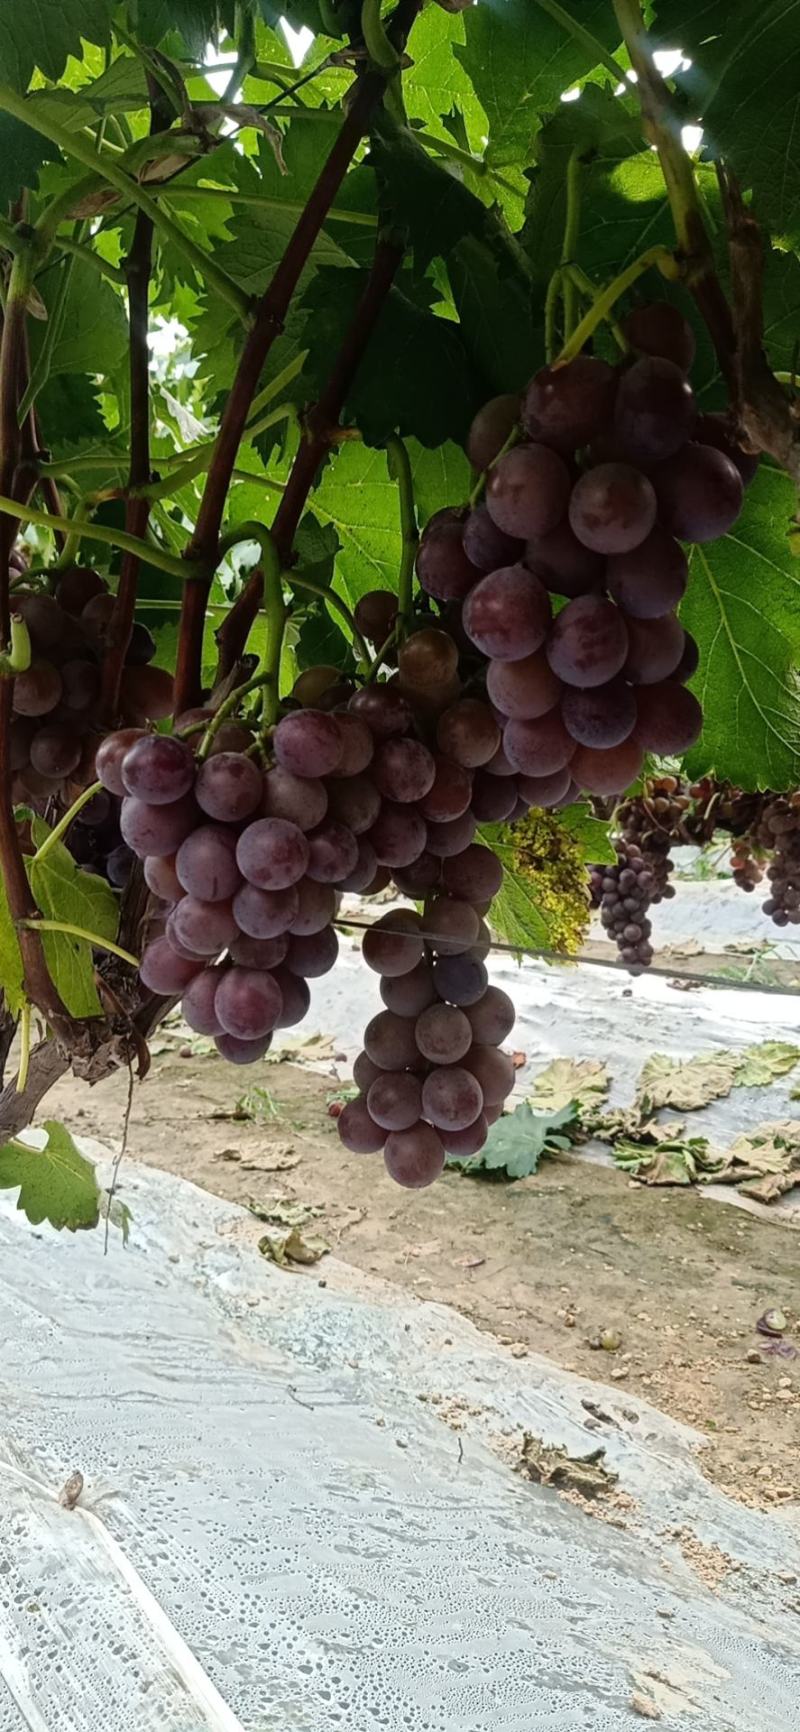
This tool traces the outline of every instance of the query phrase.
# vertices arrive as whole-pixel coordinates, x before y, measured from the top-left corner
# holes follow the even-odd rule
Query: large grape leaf
[[[795,503],[792,486],[784,475],[762,467],[747,493],[743,514],[728,536],[692,549],[690,584],[680,612],[682,621],[698,640],[701,664],[692,685],[704,708],[704,733],[687,758],[688,773],[695,776],[712,771],[746,789],[796,787],[800,771],[800,702],[798,680],[800,661],[800,563],[789,552],[786,534]]]
[[[55,1121],[45,1121],[42,1128],[46,1134],[45,1146],[39,1147],[15,1138],[0,1147],[0,1189],[19,1188],[17,1206],[34,1226],[47,1221],[55,1228],[73,1231],[96,1226],[99,1216],[100,1193],[94,1167],[80,1153],[66,1127]]]
[[[0,211],[16,199],[22,187],[34,187],[39,168],[45,160],[54,158],[58,154],[54,146],[40,134],[7,114],[0,112]]]
[[[61,373],[98,375],[113,372],[127,351],[128,329],[124,301],[109,282],[81,260],[67,257],[61,260],[58,272],[48,272],[39,289],[49,313],[57,306],[57,286],[61,272],[68,272],[68,284],[50,357],[49,371],[51,376]],[[35,362],[47,328],[44,321],[32,321],[30,327],[31,356]]]
[[[5,1005],[13,1017],[17,1015],[24,1001],[24,972],[19,943],[4,886],[0,880],[0,992]]]
[[[756,6],[752,0],[709,0],[697,7],[688,0],[661,0],[656,9],[658,36],[691,55],[692,66],[684,81],[704,130],[704,147],[713,157],[724,156],[746,187],[753,189],[756,210],[776,234],[797,245],[800,235],[800,0],[768,0]]]
[[[58,80],[63,73],[69,56],[82,57],[82,39],[104,46],[109,40],[112,8],[111,0],[34,0],[29,4],[22,0],[5,0],[0,9],[0,79],[26,91],[35,67],[49,79]]]
[[[313,497],[313,512],[322,523],[333,525],[341,542],[336,564],[336,586],[351,604],[372,587],[396,588],[401,554],[401,535],[397,484],[389,478],[385,452],[347,442],[327,465]],[[463,500],[469,488],[469,467],[463,452],[449,443],[429,452],[412,439],[408,443],[413,475],[416,506],[420,523],[441,506]]]
[[[31,857],[26,862],[32,893],[41,912],[46,918],[76,926],[101,938],[115,940],[119,913],[117,899],[109,884],[98,876],[81,872],[64,844],[58,841],[40,862]],[[95,985],[92,952],[89,944],[66,933],[42,932],[42,943],[49,972],[68,1011],[73,1017],[89,1017],[101,1014],[101,1006]],[[34,818],[31,826],[33,844],[37,849],[50,833],[44,819]]]
[[[443,117],[455,108],[462,116],[471,148],[481,152],[486,129],[486,119],[469,74],[454,50],[465,43],[465,25],[463,13],[448,13],[438,6],[430,5],[423,10],[412,28],[407,47],[411,63],[403,78],[403,94],[408,117],[420,120],[433,135],[447,139],[448,133]]]
[[[582,0],[576,10],[583,37],[572,35],[531,0],[494,0],[494,5],[480,4],[464,13],[465,47],[455,46],[455,52],[469,76],[489,120],[488,159],[498,165],[530,161],[543,111],[551,109],[565,91],[601,64],[603,53],[615,49],[621,36],[608,0]]]

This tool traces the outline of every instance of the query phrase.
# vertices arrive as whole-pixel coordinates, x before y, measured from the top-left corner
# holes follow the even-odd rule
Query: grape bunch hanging
[[[91,714],[111,599],[93,573],[66,573],[55,595],[26,603],[37,654],[30,675],[19,676],[20,791],[46,798],[51,781],[89,780],[93,764],[103,791],[69,829],[70,846],[95,871],[104,836],[112,842],[104,870],[118,884],[136,856],[152,898],[140,973],[147,992],[180,1000],[186,1021],[235,1065],[263,1058],[276,1030],[300,1023],[310,1004],[309,982],[335,966],[340,896],[395,890],[418,905],[384,914],[364,937],[363,959],[379,976],[383,1009],[369,1022],[353,1073],[358,1094],[338,1116],[339,1137],[353,1153],[383,1152],[388,1172],[404,1186],[428,1185],[452,1155],[478,1152],[513,1085],[513,1060],[501,1049],[515,1021],[512,1001],[488,981],[489,913],[504,873],[495,852],[476,837],[480,823],[514,822],[533,808],[558,809],[581,794],[616,796],[640,774],[646,753],[681,754],[699,737],[701,708],[685,684],[697,667],[697,648],[676,617],[688,576],[681,540],[710,540],[734,523],[751,466],[722,417],[698,416],[686,375],[694,347],[689,327],[670,307],[633,313],[626,329],[634,353],[617,368],[589,354],[538,373],[521,396],[495,398],[478,413],[469,435],[468,453],[480,477],[471,504],[438,511],[423,530],[416,565],[421,594],[409,619],[389,592],[371,591],[356,606],[356,625],[376,649],[395,638],[358,690],[333,667],[302,673],[267,737],[240,715],[216,715],[211,705],[176,718],[170,735],[147,727],[172,707],[135,626],[122,690],[123,726],[101,741],[77,715]],[[617,869],[625,960],[648,961],[647,903],[657,888],[647,857],[630,851]],[[40,736],[51,711],[71,744],[57,760],[46,755]]]

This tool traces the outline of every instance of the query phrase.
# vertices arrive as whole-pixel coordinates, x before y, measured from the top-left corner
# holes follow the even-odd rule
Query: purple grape
[[[417,1065],[420,1059],[415,1037],[415,1019],[399,1015],[389,1010],[383,1010],[370,1020],[364,1032],[364,1050],[371,1061],[381,1070],[397,1070]]]
[[[308,709],[290,712],[278,723],[273,738],[273,748],[278,764],[296,776],[314,778],[335,773],[342,757],[343,742],[337,719],[319,710]]]
[[[643,354],[667,358],[684,372],[688,372],[695,355],[696,341],[691,327],[677,308],[666,301],[635,306],[622,321],[622,329],[629,343]]]
[[[611,418],[618,379],[613,368],[605,362],[592,356],[579,355],[569,364],[558,368],[544,367],[531,381],[523,398],[522,421],[530,437],[565,453],[586,445]]]
[[[484,771],[476,772],[472,801],[472,814],[481,824],[503,822],[509,818],[517,803],[516,779],[495,777]]]
[[[201,961],[192,961],[178,956],[165,937],[157,937],[146,948],[142,956],[139,973],[145,988],[161,996],[173,996],[183,993],[203,965]]]
[[[625,678],[636,684],[649,685],[670,677],[678,666],[684,650],[684,632],[675,614],[667,614],[656,620],[643,620],[627,619],[628,652],[623,671]]]
[[[441,875],[441,859],[424,849],[422,853],[417,859],[404,869],[395,869],[392,875],[396,886],[402,895],[421,901],[427,891],[438,885]]]
[[[424,819],[413,809],[384,800],[378,818],[368,833],[368,839],[380,864],[393,867],[406,867],[416,860],[426,846],[427,828]]]
[[[209,901],[186,895],[176,905],[169,918],[169,926],[173,929],[179,944],[188,952],[205,957],[217,955],[236,939],[238,931],[231,903],[227,901]],[[227,1032],[236,1032],[231,1028]]]
[[[680,683],[684,683],[692,678],[697,671],[699,664],[699,647],[695,639],[689,632],[684,631],[684,644],[680,660],[673,672],[671,677]]]
[[[406,734],[413,726],[413,715],[410,705],[396,685],[391,683],[380,684],[372,682],[353,694],[348,703],[348,710],[367,726],[376,739],[385,739],[395,734]]]
[[[402,909],[388,913],[375,922],[363,936],[362,955],[367,966],[384,976],[400,976],[410,972],[423,958],[424,944],[421,934],[421,922],[419,914],[414,911]]]
[[[208,824],[199,826],[180,845],[175,858],[175,870],[182,888],[191,895],[207,901],[230,899],[242,883],[236,860],[236,838],[233,833],[218,826]]]
[[[582,544],[575,535],[566,516],[558,525],[545,536],[528,540],[523,561],[549,590],[569,598],[599,590],[603,585],[605,567],[603,557]]]
[[[423,959],[410,972],[396,976],[383,976],[380,983],[380,995],[387,1009],[403,1017],[414,1017],[434,1002],[436,995],[431,968]]]
[[[358,843],[352,832],[344,825],[328,820],[312,832],[308,839],[308,857],[307,876],[323,884],[339,883],[356,869],[358,861]]]
[[[463,545],[469,561],[476,569],[476,573],[487,573],[515,563],[522,553],[522,545],[520,541],[506,534],[494,523],[485,504],[481,503],[471,510],[464,526]]]
[[[639,545],[649,533],[655,521],[657,508],[655,491],[647,477],[627,463],[602,463],[584,473],[573,486],[569,507],[569,522],[578,540],[590,549],[606,555],[627,551]]]
[[[469,430],[466,449],[470,462],[477,471],[482,472],[493,462],[518,422],[520,413],[520,399],[517,393],[504,393],[489,399],[476,413]]]
[[[547,658],[554,673],[568,685],[585,688],[603,685],[619,673],[625,663],[628,647],[628,634],[624,617],[615,605],[602,596],[586,595],[570,601],[557,616],[549,635],[546,648]]]
[[[519,445],[506,453],[489,471],[486,493],[486,503],[490,516],[499,528],[512,537],[522,540],[549,533],[565,514],[570,494],[570,476],[568,467],[556,453],[543,444]]]
[[[106,861],[106,875],[110,884],[115,888],[122,889],[126,887],[129,881],[135,859],[133,851],[124,844],[120,844],[109,852]]]
[[[121,776],[121,768],[122,762],[131,746],[137,741],[145,737],[143,730],[136,728],[127,728],[110,733],[101,743],[97,751],[95,761],[95,773],[105,789],[117,797],[124,795],[125,791]]]
[[[263,890],[250,883],[244,882],[237,891],[233,899],[233,912],[241,932],[256,940],[272,939],[287,931],[299,908],[299,883],[280,890]]]
[[[223,1032],[241,1040],[259,1040],[273,1031],[282,1006],[280,989],[270,972],[233,966],[223,972],[215,993],[214,1010]]]
[[[377,860],[371,844],[365,837],[358,839],[358,858],[355,868],[340,883],[339,888],[343,891],[356,894],[366,892],[374,879],[377,869]]]
[[[726,534],[738,517],[743,503],[743,483],[738,467],[720,450],[699,444],[688,444],[654,470],[653,477],[660,519],[666,529],[681,540],[697,543],[715,540]]]
[[[384,1150],[384,1160],[388,1174],[397,1183],[406,1188],[423,1188],[432,1183],[440,1176],[444,1165],[444,1150],[442,1142],[435,1130],[422,1119],[416,1125],[406,1130],[389,1133]]]
[[[335,892],[331,885],[305,876],[296,887],[297,907],[287,929],[292,936],[309,936],[321,931],[330,924],[336,914],[337,900]]]
[[[367,1095],[367,1106],[374,1121],[386,1132],[407,1129],[418,1121],[421,1115],[422,1090],[419,1079],[408,1072],[380,1072],[370,1086]]]
[[[297,825],[281,819],[267,818],[256,820],[243,831],[237,843],[236,856],[239,869],[247,880],[261,889],[280,890],[297,883],[307,870],[310,854],[308,839]]]
[[[446,861],[443,870],[443,882],[451,895],[476,903],[489,902],[499,891],[503,878],[503,868],[498,858],[489,849],[478,844],[471,844],[462,855]]]
[[[535,720],[510,720],[504,735],[505,750],[510,763],[525,776],[544,777],[566,767],[575,751],[575,743],[567,731],[557,709]]]
[[[255,762],[239,753],[223,752],[207,759],[199,768],[195,786],[195,796],[202,811],[212,818],[222,822],[235,823],[250,817],[259,805],[262,794],[262,774]]]
[[[642,687],[637,694],[637,717],[635,735],[638,744],[648,751],[663,757],[680,755],[688,750],[699,738],[702,731],[703,714],[701,706],[696,697],[682,685],[673,679]]]
[[[695,419],[691,436],[693,442],[718,449],[732,461],[739,471],[745,489],[754,478],[759,462],[759,456],[744,449],[738,441],[732,423],[726,415],[718,413],[701,413]]]
[[[120,827],[122,838],[138,857],[155,856],[174,856],[181,844],[196,825],[198,814],[193,794],[185,794],[182,799],[166,806],[150,805],[132,795],[123,799],[120,811]]]
[[[455,1131],[464,1129],[473,1124],[483,1109],[483,1092],[477,1079],[463,1067],[457,1065],[432,1072],[425,1080],[422,1089],[422,1112],[437,1130]]]
[[[170,805],[182,798],[193,785],[195,776],[195,760],[190,747],[183,741],[171,736],[152,734],[141,737],[133,744],[122,759],[120,774],[125,791],[150,805]]]
[[[366,1095],[373,1081],[383,1073],[368,1057],[363,1050],[357,1055],[352,1068],[353,1080],[362,1095]]]
[[[624,792],[640,773],[645,755],[634,734],[620,745],[609,749],[594,749],[586,747],[578,747],[571,765],[572,776],[577,786],[584,792],[605,796]]]
[[[513,661],[529,655],[539,649],[546,637],[551,617],[550,598],[543,585],[525,566],[520,564],[494,571],[479,581],[464,603],[463,621],[468,637],[484,655],[507,661]]]
[[[319,931],[308,935],[291,936],[285,959],[285,967],[291,973],[307,978],[318,978],[330,971],[337,959],[339,947],[337,935],[332,926],[327,926]]]
[[[283,967],[276,967],[272,972],[282,994],[283,1006],[276,1025],[276,1030],[296,1026],[302,1022],[308,1011],[310,1004],[310,991],[305,980],[298,975],[292,973]]]
[[[639,547],[629,552],[612,556],[607,563],[607,587],[611,596],[631,617],[647,619],[660,617],[676,608],[683,597],[688,579],[688,562],[680,544],[657,523]]]
[[[571,785],[571,777],[567,767],[546,777],[530,777],[522,775],[517,778],[517,786],[519,794],[529,808],[549,809],[557,807],[569,792]]]
[[[330,818],[344,825],[356,836],[360,836],[370,829],[377,818],[381,804],[380,794],[372,780],[364,774],[354,774],[345,780],[333,779],[328,786],[328,806]],[[401,741],[392,741],[391,745],[400,745]]]
[[[177,877],[174,857],[145,857],[143,871],[145,882],[152,893],[163,901],[171,903],[180,899],[184,892],[183,887]]]
[[[447,1004],[435,1003],[419,1014],[415,1024],[415,1040],[420,1053],[433,1064],[442,1065],[456,1064],[469,1050],[472,1040],[472,1029],[463,1010]]]
[[[417,576],[422,590],[440,600],[461,599],[467,595],[479,574],[468,558],[463,545],[463,532],[465,515],[459,508],[447,507],[437,512],[430,518],[421,535],[416,563]]]
[[[484,995],[488,986],[487,970],[483,962],[465,952],[456,956],[439,955],[433,965],[432,975],[436,991],[443,1000],[463,1008],[476,1004]]]
[[[464,1060],[464,1067],[478,1080],[484,1096],[484,1111],[488,1117],[490,1108],[501,1105],[513,1089],[515,1073],[512,1058],[491,1044],[482,1045],[476,1043],[470,1049]]]
[[[488,1136],[489,1124],[485,1112],[481,1112],[471,1125],[459,1131],[439,1131],[446,1154],[463,1159],[467,1159],[478,1153],[485,1144]]]
[[[339,712],[337,717],[342,743],[342,756],[336,772],[338,778],[350,777],[361,774],[371,762],[374,750],[373,736],[367,723],[358,716],[348,712]]]
[[[401,804],[418,804],[431,789],[435,775],[435,763],[432,755],[421,742],[409,737],[387,740],[378,747],[370,770],[371,778],[382,796]]]
[[[420,812],[427,821],[444,822],[461,816],[469,807],[472,789],[472,775],[470,771],[453,760],[437,754],[434,759],[434,779],[429,789],[420,802]]]
[[[584,746],[603,748],[619,745],[631,734],[637,719],[637,703],[633,688],[620,679],[615,679],[607,684],[587,690],[566,687],[561,703],[561,717],[572,739]]]
[[[299,777],[278,764],[267,772],[263,778],[263,815],[288,820],[305,832],[314,828],[324,820],[328,809],[328,796],[324,784],[316,777]]]
[[[349,1152],[360,1154],[378,1153],[383,1149],[387,1133],[375,1122],[368,1110],[367,1103],[363,1096],[345,1104],[336,1121],[337,1129],[341,1141]]]
[[[267,938],[256,938],[240,932],[228,949],[232,961],[244,968],[260,970],[274,970],[284,961],[290,939],[286,933]]]
[[[473,840],[478,823],[472,812],[468,811],[457,818],[443,823],[432,822],[427,825],[427,852],[441,859],[448,858],[461,853]]]
[[[215,1009],[215,994],[225,971],[220,965],[203,969],[196,974],[183,993],[181,1011],[184,1019],[194,1032],[207,1036],[217,1036],[224,1032]]]
[[[671,360],[656,356],[646,356],[635,362],[624,374],[617,392],[615,407],[615,430],[623,445],[631,454],[634,461],[641,459],[647,464],[668,458],[680,448],[689,437],[694,415],[694,396],[682,370]]]
[[[515,1012],[512,1000],[503,990],[493,985],[488,985],[482,996],[467,1007],[466,1013],[472,1029],[473,1039],[478,1043],[489,1046],[499,1046],[512,1031],[515,1021]]]
[[[473,768],[486,765],[500,746],[500,730],[487,705],[476,699],[466,698],[460,700],[442,713],[437,724],[437,743],[441,751],[462,767]]]
[[[536,719],[555,707],[563,690],[561,681],[549,664],[545,650],[541,649],[532,654],[516,661],[489,661],[486,674],[487,693],[500,712],[514,719]]]
[[[216,1037],[215,1044],[220,1055],[229,1062],[238,1065],[244,1065],[256,1062],[265,1056],[270,1047],[272,1039],[271,1033],[258,1040],[242,1040],[227,1034],[221,1034]]]

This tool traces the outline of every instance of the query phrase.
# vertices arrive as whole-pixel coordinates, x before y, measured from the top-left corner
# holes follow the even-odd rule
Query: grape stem
[[[32,1008],[29,1000],[25,999],[21,1005],[18,1026],[20,1045],[17,1076],[15,1082],[16,1092],[21,1093],[25,1090],[28,1080],[31,1046],[31,1016]]]
[[[284,602],[281,561],[274,537],[267,528],[256,521],[245,522],[220,540],[220,556],[242,540],[258,540],[261,550],[261,566],[263,570],[263,598],[266,627],[266,641],[259,678],[262,689],[262,723],[264,734],[276,721],[280,696],[279,685],[280,663],[287,610]]]
[[[565,268],[566,273],[571,277],[580,293],[593,305],[601,291],[591,280],[585,271],[572,260]],[[618,346],[624,353],[628,352],[629,346],[619,323],[609,312],[605,320]]]
[[[200,560],[191,561],[167,554],[158,544],[109,526],[80,521],[80,527],[77,531],[74,520],[42,511],[0,494],[0,515],[8,515],[73,539],[89,539],[133,553],[158,569],[180,579],[191,579],[206,569]],[[72,551],[68,563],[75,559]]]
[[[233,690],[219,707],[210,721],[206,729],[196,755],[200,762],[207,756],[214,739],[222,723],[235,712],[244,698],[264,685],[265,681],[265,674],[260,672]]]
[[[522,437],[522,430],[521,425],[517,424],[512,429],[501,447],[485,470],[480,473],[469,496],[468,503],[472,509],[480,499],[486,485],[489,474],[502,457],[519,442]]]
[[[36,917],[15,923],[28,931],[60,933],[90,944],[93,948],[107,951],[138,970],[139,959],[112,941],[84,929],[74,924],[41,917]]]
[[[0,653],[0,679],[7,679],[27,670],[31,663],[31,644],[28,629],[21,614],[11,614],[9,627],[10,643],[9,651]]]
[[[576,358],[602,321],[606,320],[618,300],[637,279],[653,266],[658,267],[664,276],[674,279],[680,276],[682,268],[674,254],[662,245],[656,245],[646,250],[609,284],[597,294],[592,305],[566,342],[552,364],[554,370],[566,365]]]
[[[407,633],[411,616],[414,571],[419,539],[414,496],[413,475],[406,445],[399,435],[393,434],[386,440],[387,462],[390,476],[397,482],[400,513],[401,539],[401,556],[397,590],[398,596],[398,619],[394,634],[401,642]]]
[[[39,864],[60,841],[78,814],[89,801],[102,791],[102,783],[98,780],[82,791],[40,845],[31,860],[31,864]]]
[[[566,268],[573,260],[577,251],[581,204],[581,190],[582,158],[578,150],[573,150],[568,160],[566,175],[566,212],[561,257],[562,270],[560,280],[564,312],[564,337],[568,342],[574,330],[577,309],[576,284]]]

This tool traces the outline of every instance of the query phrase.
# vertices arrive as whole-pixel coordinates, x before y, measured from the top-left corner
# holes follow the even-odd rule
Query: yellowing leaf
[[[585,1107],[596,1108],[607,1095],[609,1083],[608,1068],[601,1060],[560,1058],[554,1060],[536,1076],[528,1094],[528,1100],[535,1109],[549,1112],[556,1111],[574,1102],[579,1109]]]
[[[735,1079],[735,1087],[766,1086],[794,1068],[800,1058],[800,1048],[786,1042],[769,1041],[747,1048],[740,1056],[740,1067]]]
[[[268,1229],[259,1241],[259,1250],[267,1259],[282,1267],[288,1262],[303,1264],[313,1264],[330,1250],[328,1243],[319,1236],[307,1235],[298,1227],[284,1227],[276,1226]]]
[[[48,1120],[43,1127],[48,1136],[43,1149],[14,1138],[0,1148],[0,1188],[19,1188],[18,1207],[35,1226],[46,1220],[53,1226],[72,1230],[94,1227],[97,1223],[100,1197],[94,1168],[79,1152],[65,1126]]]
[[[661,1054],[652,1054],[643,1067],[637,1084],[637,1099],[646,1101],[651,1110],[666,1106],[688,1111],[708,1105],[711,1101],[729,1094],[736,1081],[742,1055],[713,1051],[687,1060],[670,1058]]]

